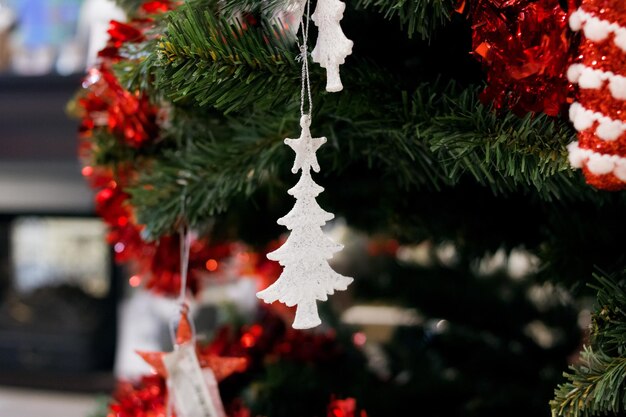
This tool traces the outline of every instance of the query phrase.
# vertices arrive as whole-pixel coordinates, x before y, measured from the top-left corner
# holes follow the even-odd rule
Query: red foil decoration
[[[179,293],[181,284],[180,273],[179,236],[165,236],[155,242],[145,242],[142,237],[143,227],[136,223],[129,197],[124,190],[135,178],[138,165],[120,164],[113,166],[94,166],[94,153],[101,151],[103,136],[107,141],[104,146],[118,152],[135,152],[139,154],[148,146],[156,146],[160,135],[159,120],[163,113],[162,109],[151,103],[148,97],[136,91],[128,91],[119,82],[112,71],[113,65],[123,60],[121,51],[124,46],[146,40],[154,21],[147,14],[163,13],[179,3],[163,0],[145,2],[140,9],[139,16],[126,23],[112,21],[109,28],[110,38],[106,47],[99,54],[99,63],[89,71],[83,82],[83,89],[77,100],[81,115],[79,154],[86,165],[82,171],[90,184],[97,192],[95,200],[97,212],[109,226],[108,240],[113,247],[117,262],[130,263],[134,266],[135,274],[134,278],[156,292],[174,295]],[[207,273],[206,262],[212,260],[213,266],[210,272],[218,272],[222,260],[232,253],[232,245],[209,245],[203,240],[194,240],[191,247],[188,286],[193,291],[197,290],[200,276]],[[141,158],[136,158],[135,164],[141,163]]]
[[[332,399],[328,407],[328,412],[327,417],[367,417],[366,411],[362,410],[357,414],[357,401],[353,398],[347,398],[345,399]]]
[[[108,412],[107,417],[166,417],[167,413],[167,389],[165,381],[161,376],[155,375],[145,376],[136,382],[124,381],[120,381],[111,401],[108,406]],[[235,399],[230,403],[225,405],[225,407],[228,417],[251,417],[250,411],[240,399]],[[176,417],[174,412],[171,417]]]
[[[156,374],[143,377],[134,383],[129,381],[120,381],[108,407],[107,417],[166,417],[167,411],[167,388],[164,379]],[[369,417],[364,410],[357,411],[356,401],[353,397],[344,399],[331,399],[328,408],[327,417]],[[252,417],[252,414],[241,399],[237,398],[224,406],[228,417]],[[174,412],[171,417],[176,417]]]
[[[211,343],[203,346],[198,345],[198,354],[203,367],[208,366],[215,370],[220,382],[234,372],[243,372],[242,377],[238,382],[234,375],[227,383],[248,384],[250,375],[255,375],[268,364],[284,359],[303,364],[331,364],[345,360],[344,352],[334,332],[316,333],[297,331],[287,326],[283,320],[270,309],[262,307],[260,321],[237,328],[226,326],[218,330]],[[142,353],[151,365],[155,365],[158,374],[142,378],[135,383],[121,382],[109,406],[110,411],[107,417],[164,417],[167,392],[163,377],[166,373],[160,363],[162,352]],[[367,413],[363,410],[358,411],[357,402],[354,398],[339,399],[333,395],[327,407],[327,417],[367,417]],[[253,417],[241,398],[236,398],[224,404],[228,417]],[[190,334],[185,323],[178,329],[177,338],[184,343],[189,340]],[[202,363],[203,358],[217,358],[217,362]],[[240,365],[232,361],[238,360]]]
[[[109,411],[107,417],[166,417],[166,395],[167,391],[164,379],[159,376],[144,376],[136,383],[125,381],[119,383],[109,407]]]
[[[531,112],[543,112],[552,116],[559,115],[568,98],[569,84],[565,76],[570,54],[570,35],[567,26],[566,12],[562,8],[558,0],[541,0],[533,2],[522,0],[478,0],[471,6],[470,17],[473,31],[472,36],[473,53],[485,68],[487,79],[487,86],[481,95],[481,100],[486,103],[492,103],[496,110],[509,109],[521,115]]]
[[[154,14],[167,12],[167,11],[171,10],[181,3],[177,1],[163,0],[154,0],[152,1],[147,1],[141,6],[141,10],[149,14]]]

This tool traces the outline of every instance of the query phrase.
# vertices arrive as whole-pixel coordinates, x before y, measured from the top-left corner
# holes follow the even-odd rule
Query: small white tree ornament
[[[345,58],[352,53],[353,42],[345,36],[340,25],[345,8],[345,3],[338,0],[318,0],[315,12],[313,13],[311,17],[318,29],[318,36],[316,45],[311,54],[313,61],[320,64],[327,71],[327,81],[326,90],[329,92],[337,92],[342,90],[343,86],[340,77],[339,66],[345,62]]]
[[[280,278],[266,289],[257,293],[258,297],[268,304],[278,300],[291,307],[297,305],[296,314],[293,329],[306,329],[318,326],[321,322],[317,308],[316,300],[326,301],[328,295],[332,295],[337,290],[345,290],[353,280],[334,271],[327,262],[333,255],[344,247],[334,242],[324,234],[321,228],[326,222],[334,218],[334,214],[324,211],[314,199],[323,191],[323,187],[316,184],[311,177],[311,169],[318,173],[320,169],[315,152],[326,142],[326,138],[312,138],[310,131],[311,116],[303,115],[300,122],[302,131],[299,139],[285,139],[285,143],[296,152],[292,173],[302,171],[300,179],[296,185],[287,192],[296,198],[295,206],[288,214],[278,220],[278,224],[286,226],[291,232],[283,246],[267,255],[268,259],[278,261],[284,268]]]

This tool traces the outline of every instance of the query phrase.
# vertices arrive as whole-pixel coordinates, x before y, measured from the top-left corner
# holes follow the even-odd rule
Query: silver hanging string
[[[186,297],[186,292],[188,276],[188,270],[190,254],[191,236],[188,227],[185,225],[181,225],[179,229],[180,247],[180,270],[181,284],[178,302],[181,307],[181,312],[187,308]]]
[[[307,0],[306,5],[306,17],[301,18],[302,38],[302,44],[300,44],[296,38],[296,42],[300,51],[300,55],[297,59],[302,61],[301,84],[301,98],[300,103],[301,117],[306,115],[310,118],[312,114],[313,108],[310,80],[308,57],[308,42],[310,19],[310,0]],[[305,114],[305,100],[308,99],[308,110]]]
[[[180,254],[180,290],[177,302],[179,309],[178,313],[170,322],[170,334],[173,346],[177,349],[177,328],[179,325],[179,318],[184,314],[187,318],[191,327],[192,337],[191,343],[195,343],[195,326],[193,322],[189,317],[189,306],[186,299],[186,294],[191,242],[191,234],[189,229],[184,220],[178,231],[180,244],[179,248]],[[186,189],[181,196],[182,218],[185,219],[186,207]]]

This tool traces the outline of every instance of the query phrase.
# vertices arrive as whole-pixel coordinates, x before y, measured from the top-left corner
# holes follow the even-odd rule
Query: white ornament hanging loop
[[[308,59],[308,39],[310,19],[310,1],[306,0],[306,15],[301,23],[303,40],[302,38],[302,44],[298,45],[300,50],[300,54],[299,59],[302,63],[301,78],[301,87],[300,110],[302,117],[306,114],[312,116],[313,106]],[[304,109],[306,99],[308,99],[308,109],[306,113]]]

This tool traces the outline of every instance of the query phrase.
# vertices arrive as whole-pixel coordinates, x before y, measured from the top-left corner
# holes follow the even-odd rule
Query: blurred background
[[[115,380],[112,375],[117,329],[117,301],[119,297],[110,249],[105,239],[105,226],[94,214],[92,193],[83,180],[76,154],[76,122],[66,115],[65,108],[79,85],[86,68],[106,42],[109,19],[124,20],[124,14],[107,0],[0,0],[0,225],[0,414],[4,417],[57,416],[86,416],[94,409],[95,393],[111,391]]]

